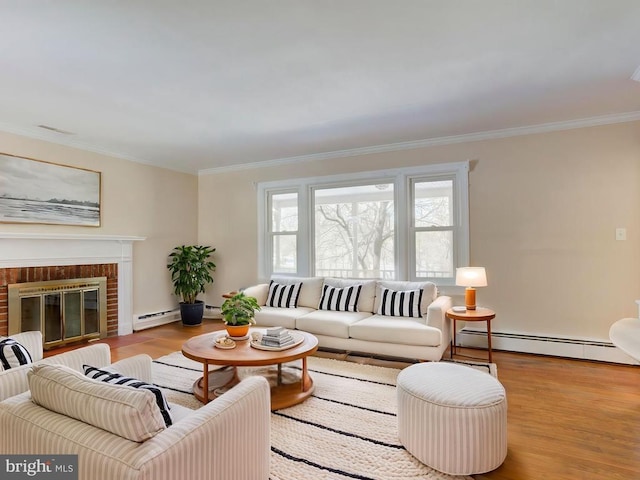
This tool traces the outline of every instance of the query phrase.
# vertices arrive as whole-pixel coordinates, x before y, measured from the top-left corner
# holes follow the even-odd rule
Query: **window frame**
[[[407,229],[408,253],[408,265],[409,277],[413,281],[433,281],[439,278],[444,278],[448,279],[450,277],[421,277],[417,276],[416,259],[416,237],[419,232],[444,232],[451,231],[454,244],[452,254],[452,274],[455,278],[455,270],[456,266],[462,266],[458,262],[459,253],[456,248],[456,226],[460,224],[459,214],[461,214],[460,209],[456,208],[456,196],[457,184],[455,175],[451,174],[444,174],[440,175],[407,175],[407,188],[408,198],[406,207],[408,223]],[[420,227],[416,226],[415,217],[415,206],[416,198],[414,185],[418,183],[435,182],[452,181],[452,193],[451,197],[452,201],[451,210],[452,221],[450,226],[444,227]]]
[[[343,176],[340,177],[344,180],[340,182],[322,183],[309,184],[309,211],[308,218],[310,225],[310,235],[309,239],[311,247],[309,252],[311,261],[310,270],[315,275],[316,254],[315,241],[316,236],[315,217],[315,191],[322,189],[326,189],[363,186],[387,183],[393,185],[394,191],[393,197],[394,205],[394,231],[398,232],[398,221],[396,217],[398,213],[395,207],[398,197],[396,190],[397,176],[379,176],[371,178],[359,178],[352,180],[345,180]],[[394,264],[397,275],[399,260],[399,250],[396,245],[394,249]],[[393,243],[398,240],[396,235]]]
[[[259,281],[267,281],[272,275],[272,232],[269,225],[272,217],[270,197],[275,194],[290,193],[298,193],[297,268],[297,273],[285,274],[289,276],[306,277],[314,276],[314,238],[314,223],[313,196],[316,189],[376,183],[394,183],[395,225],[395,267],[397,280],[419,281],[432,280],[441,287],[455,286],[455,268],[469,265],[469,184],[468,180],[469,162],[463,161],[402,168],[398,168],[356,173],[302,178],[257,183],[258,220],[258,273]],[[415,277],[415,229],[413,219],[412,181],[435,181],[444,179],[453,179],[453,268],[454,272],[453,277],[439,278]]]
[[[270,217],[267,224],[268,229],[266,233],[267,251],[273,254],[274,250],[275,241],[277,237],[286,237],[291,236],[295,237],[296,243],[296,271],[298,268],[298,257],[300,237],[299,233],[300,228],[299,205],[295,205],[298,210],[297,229],[295,230],[275,230],[272,224],[273,216]],[[299,194],[293,190],[286,190],[284,191],[279,191],[271,192],[266,196],[267,204],[267,213],[268,211],[271,215],[273,211],[273,199],[274,195],[292,194],[296,194],[296,203],[299,204]],[[271,270],[273,269],[273,259],[271,256],[270,260]],[[278,274],[285,275],[289,272],[274,272]]]

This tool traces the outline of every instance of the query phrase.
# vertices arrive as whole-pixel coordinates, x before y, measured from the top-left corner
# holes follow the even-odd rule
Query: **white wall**
[[[470,185],[470,214],[471,264],[486,266],[490,285],[478,291],[478,303],[494,308],[498,314],[492,327],[497,331],[607,340],[609,324],[620,318],[638,316],[634,300],[640,298],[640,122],[629,123],[469,143],[234,171],[197,177],[0,132],[0,152],[102,171],[103,177],[102,226],[98,228],[34,225],[0,224],[0,232],[54,232],[145,236],[148,240],[134,243],[134,314],[142,314],[176,307],[166,266],[167,255],[175,245],[201,243],[217,247],[215,282],[208,290],[207,303],[220,305],[222,293],[254,283],[257,277],[257,237],[256,182],[466,160],[471,160]],[[615,241],[615,227],[627,227],[627,241]]]
[[[489,286],[478,291],[478,303],[495,309],[498,314],[492,326],[497,331],[606,340],[610,324],[621,317],[638,315],[634,300],[640,297],[640,122],[629,123],[451,145],[202,175],[199,179],[199,242],[213,245],[218,249],[216,283],[208,290],[207,303],[219,305],[221,293],[255,283],[257,276],[257,239],[256,182],[466,160],[471,160],[470,185],[470,218],[471,264],[487,267]],[[627,228],[627,241],[615,241],[615,227]]]
[[[0,152],[20,156],[72,166],[82,167],[102,172],[102,224],[99,228],[26,224],[0,224],[0,232],[56,232],[104,235],[146,236],[146,241],[134,242],[133,265],[134,278],[133,307],[134,315],[175,308],[178,300],[173,296],[169,273],[166,267],[168,254],[175,245],[197,242],[197,176],[179,173],[41,141],[0,132]]]

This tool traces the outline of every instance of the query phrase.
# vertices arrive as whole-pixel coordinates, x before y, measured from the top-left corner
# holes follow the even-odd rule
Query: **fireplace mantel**
[[[132,264],[133,242],[145,240],[147,237],[111,235],[68,234],[60,233],[5,233],[0,233],[0,268],[7,268],[39,266],[72,265],[114,263],[118,264],[118,336],[133,333],[133,268]]]

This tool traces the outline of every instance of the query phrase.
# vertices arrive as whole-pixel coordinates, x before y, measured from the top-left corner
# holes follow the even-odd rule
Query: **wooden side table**
[[[446,313],[447,318],[453,320],[453,336],[451,348],[451,358],[453,358],[454,351],[456,348],[456,322],[459,321],[471,322],[480,321],[485,321],[487,325],[488,353],[489,362],[492,363],[491,323],[491,320],[495,318],[495,312],[487,308],[479,307],[475,310],[467,310],[460,312],[456,312],[449,308]]]

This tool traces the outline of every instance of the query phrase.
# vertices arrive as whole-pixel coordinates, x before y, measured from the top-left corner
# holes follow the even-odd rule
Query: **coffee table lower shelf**
[[[309,397],[313,393],[314,389],[313,381],[311,377],[307,375],[306,380],[302,378],[299,380],[284,384],[280,382],[276,385],[271,385],[271,410],[273,411],[285,408],[301,403]],[[208,387],[208,401],[211,401],[224,393],[237,384],[239,380],[237,373],[237,368],[232,366],[227,366],[214,371],[209,372]],[[203,382],[204,378],[200,377],[193,385],[193,393],[196,399],[203,403],[207,403],[204,398]]]

